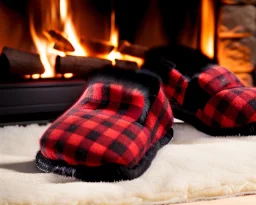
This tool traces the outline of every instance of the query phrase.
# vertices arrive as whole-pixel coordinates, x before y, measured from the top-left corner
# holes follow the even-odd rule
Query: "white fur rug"
[[[217,138],[209,137],[189,126],[184,124],[174,124],[174,130],[175,134],[172,142],[160,150],[157,156],[150,167],[145,174],[136,180],[112,183],[85,183],[51,174],[42,173],[36,168],[33,160],[38,147],[38,139],[48,126],[31,125],[26,127],[13,126],[0,128],[0,204],[42,204],[46,205],[59,204],[65,205],[78,204],[109,204],[113,205],[118,204],[164,204],[191,201],[256,193],[256,137],[241,137]]]

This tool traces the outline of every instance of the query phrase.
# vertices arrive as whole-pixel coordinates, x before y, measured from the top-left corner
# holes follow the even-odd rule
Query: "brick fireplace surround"
[[[256,0],[222,0],[219,12],[218,25],[217,34],[218,38],[217,55],[220,66],[221,65],[228,68],[232,71],[236,73],[238,77],[244,81],[246,85],[253,86],[253,75],[251,75],[255,68],[256,62]]]

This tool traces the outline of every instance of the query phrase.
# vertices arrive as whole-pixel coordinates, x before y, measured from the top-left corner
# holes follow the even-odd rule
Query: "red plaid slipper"
[[[113,181],[133,179],[143,174],[150,165],[158,150],[165,145],[171,140],[173,134],[172,130],[173,118],[171,107],[168,100],[160,87],[160,80],[155,76],[147,72],[122,70],[118,71],[109,70],[101,74],[93,75],[90,80],[86,89],[78,101],[67,111],[52,124],[43,135],[40,141],[40,150],[37,154],[36,159],[36,164],[39,169],[45,172],[51,172],[76,178],[86,181]]]
[[[145,68],[157,74],[162,77],[162,87],[171,103],[174,115],[174,117],[189,123],[199,130],[213,136],[240,135],[256,135],[256,88],[251,88],[245,87],[233,73],[223,67],[216,65],[209,65],[203,68],[200,73],[195,74],[189,78],[175,69],[173,64],[163,59],[159,64],[159,66],[156,70],[153,66]]]

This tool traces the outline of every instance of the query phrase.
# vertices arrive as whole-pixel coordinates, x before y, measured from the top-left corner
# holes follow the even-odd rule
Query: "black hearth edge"
[[[81,79],[38,79],[40,80],[9,83],[0,83],[0,126],[13,125],[25,125],[34,123],[41,124],[45,124],[50,122],[54,120],[71,106],[73,105],[83,92],[86,86],[85,80]]]
[[[11,48],[4,47],[0,56],[0,126],[12,125],[16,124],[23,125],[34,123],[43,124],[53,121],[75,103],[85,89],[87,79],[91,72],[99,71],[104,68],[127,69],[137,70],[138,66],[137,63],[123,60],[116,60],[115,67],[110,60],[93,57],[68,56],[62,57],[58,56],[56,59],[55,70],[56,74],[73,73],[75,77],[69,78],[53,78],[45,79],[41,78],[37,79],[26,79],[25,76],[30,76],[34,74],[40,75],[45,71],[40,59],[39,55]]]
[[[75,73],[75,77],[67,79],[65,78],[39,79],[35,80],[31,79],[26,80],[22,76],[14,74],[17,72],[21,72],[23,70],[15,69],[16,64],[7,63],[9,72],[0,74],[0,126],[11,125],[15,124],[24,125],[34,123],[41,124],[45,124],[53,121],[75,103],[75,102],[82,94],[86,87],[86,80],[91,71],[99,71],[112,63],[108,60],[89,57],[78,57],[68,56],[65,58],[58,57],[56,62],[56,73],[65,73],[70,72]],[[187,76],[191,76],[206,64],[216,62],[213,60],[209,59],[205,56],[200,51],[179,45],[175,46],[168,45],[153,48],[146,52],[145,54],[143,67],[151,68],[150,67],[160,68],[161,63],[160,63],[163,58],[176,64],[176,69],[185,72]],[[135,70],[139,69],[137,63],[116,60],[116,65],[113,67],[120,69],[128,69]],[[20,62],[20,58],[16,58],[15,52],[9,52],[13,55],[7,55],[8,59],[16,59],[9,62]],[[32,70],[25,67],[27,66],[22,66],[24,73],[21,74],[29,74]],[[4,57],[4,65],[8,62]],[[1,71],[5,70],[4,67],[0,67]],[[15,71],[13,74],[11,71]]]

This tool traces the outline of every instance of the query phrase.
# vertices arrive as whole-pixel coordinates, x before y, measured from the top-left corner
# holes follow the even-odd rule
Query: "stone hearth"
[[[219,11],[218,25],[217,36],[218,36],[217,53],[219,64],[228,68],[232,71],[236,73],[238,77],[244,81],[246,85],[253,86],[253,79],[252,72],[255,68],[256,62],[256,0],[222,0],[222,1]]]

